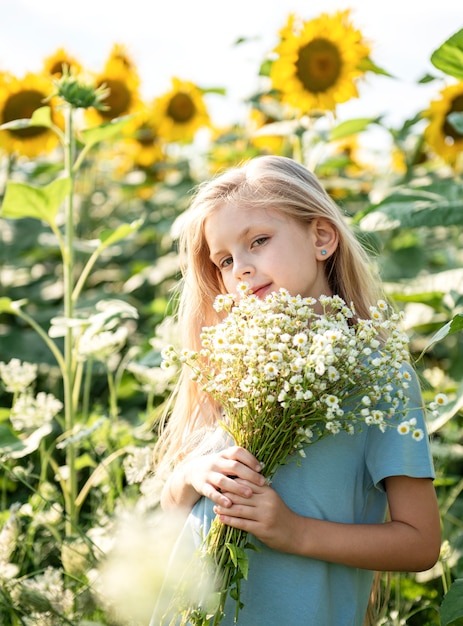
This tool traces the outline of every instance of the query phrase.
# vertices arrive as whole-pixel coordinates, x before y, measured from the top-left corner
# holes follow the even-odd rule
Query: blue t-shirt
[[[395,428],[388,428],[383,434],[377,426],[363,426],[361,432],[350,435],[343,431],[335,435],[329,435],[306,447],[306,457],[292,460],[278,469],[271,484],[287,505],[299,515],[349,524],[367,524],[382,523],[385,518],[387,499],[383,484],[385,477],[400,475],[421,478],[435,478],[427,436],[420,441],[398,433]],[[245,604],[239,615],[238,626],[278,626],[285,624],[311,626],[363,626],[372,583],[373,572],[272,550],[249,534],[250,541],[258,547],[258,551],[248,550],[249,562],[248,579],[241,582],[241,600]],[[191,511],[184,532],[192,532],[198,544],[214,518],[212,501],[202,497]],[[412,378],[408,391],[409,399],[407,419],[416,418],[418,427],[426,431],[420,391],[416,377],[410,367]],[[232,626],[236,604],[229,598],[226,605],[226,615],[221,622],[221,626]]]

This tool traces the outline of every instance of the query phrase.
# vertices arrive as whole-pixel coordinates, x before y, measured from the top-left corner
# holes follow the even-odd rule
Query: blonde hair
[[[179,239],[179,250],[183,279],[178,311],[179,334],[182,345],[197,350],[199,346],[202,327],[216,324],[221,319],[213,308],[214,298],[225,290],[219,271],[210,259],[208,246],[205,236],[205,224],[207,217],[225,203],[238,206],[245,206],[250,210],[264,206],[305,224],[320,217],[331,223],[338,233],[339,243],[333,255],[325,261],[326,274],[332,292],[355,306],[358,317],[370,317],[369,309],[383,294],[379,286],[380,282],[372,271],[370,260],[349,226],[339,208],[332,200],[314,175],[302,165],[289,158],[277,156],[257,157],[198,186],[192,204],[182,217]],[[201,437],[201,431],[214,429],[221,409],[183,372],[167,413],[162,421],[155,453],[157,463],[167,471],[185,456],[193,451]]]

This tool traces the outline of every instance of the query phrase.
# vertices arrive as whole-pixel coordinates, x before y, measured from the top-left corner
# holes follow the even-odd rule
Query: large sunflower
[[[350,10],[344,10],[331,15],[322,14],[316,19],[303,21],[290,14],[287,24],[280,32],[280,42],[274,51],[277,56],[272,65],[270,76],[274,88],[280,92],[282,101],[305,113],[316,110],[323,111],[336,109],[336,105],[358,96],[356,81],[366,73],[361,69],[362,63],[368,59],[370,48],[364,40],[361,32],[353,27],[350,18]]]
[[[71,73],[77,74],[81,72],[82,70],[81,64],[63,48],[59,48],[51,55],[45,58],[44,63],[44,72],[56,78],[60,78],[63,74],[63,68],[66,67]]]
[[[193,83],[172,77],[172,89],[164,95],[157,98],[156,103],[160,116],[159,134],[168,141],[173,142],[177,141],[186,142],[193,140],[196,131],[204,127],[210,127],[211,123],[201,90]]]
[[[105,108],[104,110],[89,109],[86,113],[86,117],[89,123],[98,124],[111,121],[116,118],[141,111],[144,107],[139,92],[140,79],[135,65],[126,52],[123,46],[115,43],[107,60],[103,70],[95,79],[96,88],[104,86],[109,89],[109,94],[102,102]]]
[[[0,75],[0,125],[16,120],[30,118],[35,110],[46,105],[51,106],[53,122],[62,128],[62,117],[55,109],[53,100],[45,102],[52,92],[53,88],[51,80],[44,76],[30,73],[19,79],[9,74]],[[58,140],[56,134],[47,127],[36,126],[19,129],[0,130],[0,145],[7,153],[34,157],[51,151],[56,147]]]
[[[452,113],[456,112],[463,113],[463,80],[458,83],[444,88],[440,93],[440,99],[431,102],[428,110],[425,115],[430,121],[424,132],[425,140],[434,152],[452,165],[455,165],[459,156],[463,155],[463,137],[448,120],[448,116]]]

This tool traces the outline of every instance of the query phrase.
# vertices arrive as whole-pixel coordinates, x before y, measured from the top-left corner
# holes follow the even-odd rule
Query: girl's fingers
[[[247,450],[239,446],[235,446],[228,448],[225,452],[225,456],[228,458],[239,461],[242,464],[248,467],[255,472],[260,472],[262,469],[262,467],[258,460]]]

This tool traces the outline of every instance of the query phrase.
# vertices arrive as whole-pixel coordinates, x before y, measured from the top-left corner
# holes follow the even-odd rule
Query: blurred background
[[[320,5],[303,0],[237,0],[227,3],[210,0],[172,0],[168,2],[132,0],[128,3],[117,0],[40,0],[1,0],[0,43],[0,71],[10,71],[16,74],[38,70],[43,59],[61,47],[80,59],[82,65],[95,71],[101,69],[115,41],[125,45],[140,73],[144,98],[153,98],[168,89],[172,75],[193,82],[203,88],[220,87],[227,89],[227,97],[210,97],[208,104],[216,124],[239,122],[244,100],[255,88],[259,66],[278,41],[278,33],[292,11],[307,21],[320,13],[352,9],[352,20],[372,45],[375,62],[394,76],[395,80],[373,75],[361,87],[361,98],[341,105],[336,112],[340,119],[365,115],[384,115],[389,123],[395,124],[413,114],[436,91],[431,85],[417,85],[417,81],[433,69],[429,61],[430,54],[463,23],[463,9],[460,0],[422,1],[419,5],[401,0],[377,3],[369,0],[354,0],[348,3],[337,0],[326,0]]]

